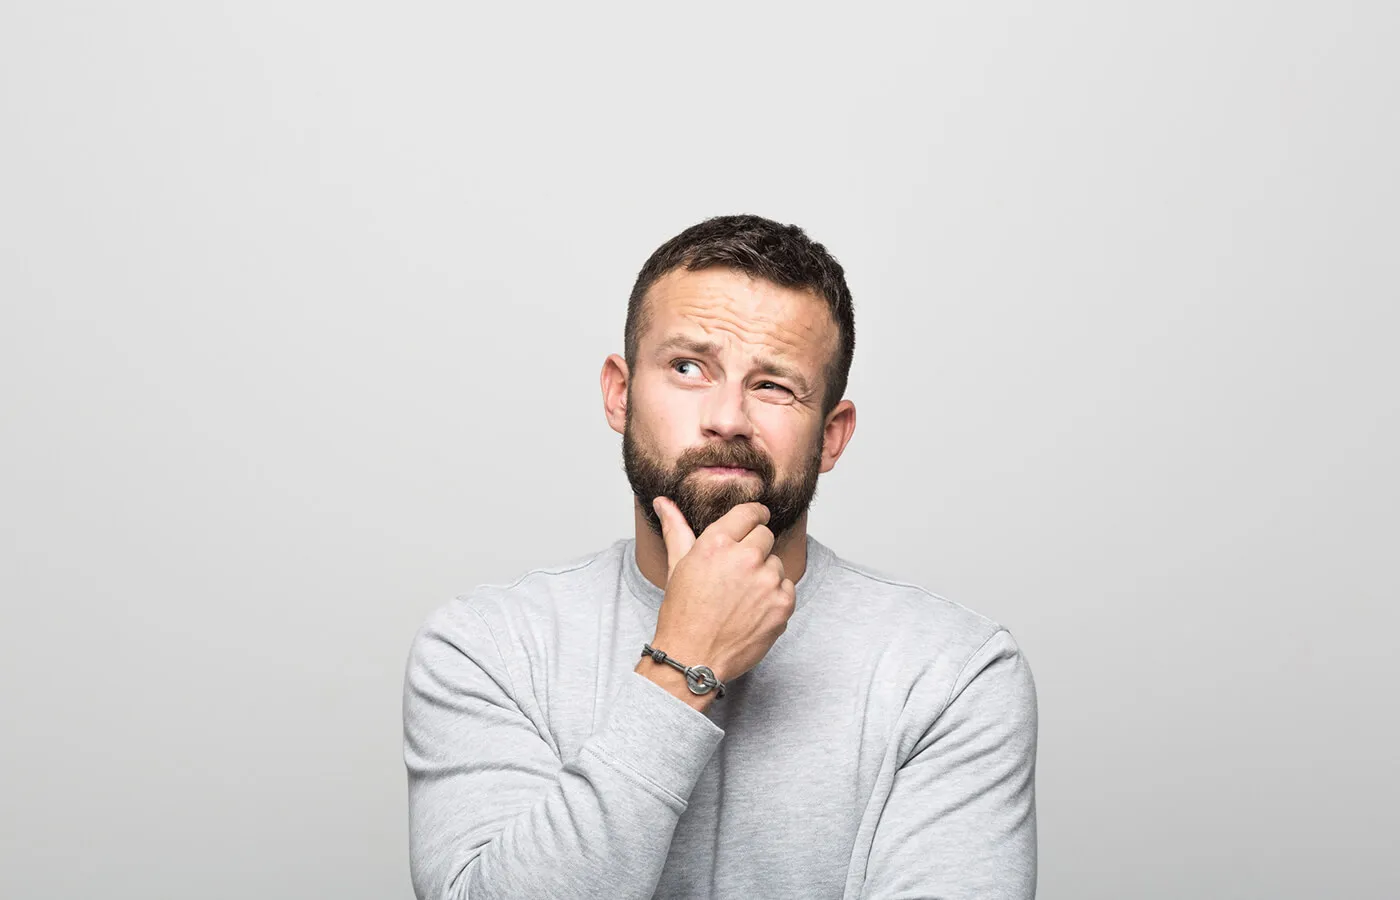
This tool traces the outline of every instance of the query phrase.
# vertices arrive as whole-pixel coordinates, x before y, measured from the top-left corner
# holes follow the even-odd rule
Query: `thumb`
[[[667,497],[659,496],[653,500],[653,507],[661,522],[663,540],[666,546],[668,561],[668,581],[678,561],[687,554],[696,541],[696,537],[677,506]]]

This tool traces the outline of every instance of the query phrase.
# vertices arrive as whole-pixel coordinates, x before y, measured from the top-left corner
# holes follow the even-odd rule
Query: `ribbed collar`
[[[811,598],[815,596],[824,581],[833,559],[833,552],[809,533],[806,536],[806,566],[802,576],[795,584],[796,600],[794,615],[803,609]],[[658,611],[664,597],[664,591],[648,580],[641,572],[636,559],[635,537],[621,540],[623,574],[626,585],[635,596]]]

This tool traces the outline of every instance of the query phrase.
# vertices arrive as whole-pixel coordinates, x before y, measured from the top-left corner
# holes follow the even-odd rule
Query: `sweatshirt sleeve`
[[[501,650],[484,617],[460,601],[435,613],[415,636],[406,668],[403,713],[410,824],[410,866],[415,893],[420,900],[494,900],[501,898],[651,898],[660,878],[677,822],[699,777],[725,732],[710,720],[637,672],[627,672],[598,728],[572,757],[562,761],[521,705]]]
[[[997,631],[972,655],[956,681],[950,699],[895,776],[890,795],[874,835],[862,897],[871,900],[936,897],[940,900],[1030,900],[1036,892],[1037,844],[1034,780],[1038,727],[1036,691],[1029,666],[1008,631]]]

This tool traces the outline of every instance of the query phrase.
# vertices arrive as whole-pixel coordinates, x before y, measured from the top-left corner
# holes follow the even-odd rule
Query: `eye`
[[[788,388],[769,381],[761,382],[759,386],[762,387],[766,385],[788,393],[793,393]]]
[[[698,364],[691,360],[683,359],[675,361],[671,364],[673,372],[680,366],[686,365],[695,366],[698,370]]]

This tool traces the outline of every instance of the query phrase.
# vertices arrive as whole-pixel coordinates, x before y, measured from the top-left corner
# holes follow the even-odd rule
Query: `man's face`
[[[647,293],[652,320],[639,342],[636,363],[628,381],[623,450],[626,473],[646,519],[656,535],[662,532],[651,501],[660,494],[673,499],[696,535],[739,503],[758,501],[770,508],[769,527],[779,538],[802,518],[814,497],[822,461],[824,366],[837,349],[836,326],[822,298],[717,266],[696,271],[677,269],[660,278]]]

